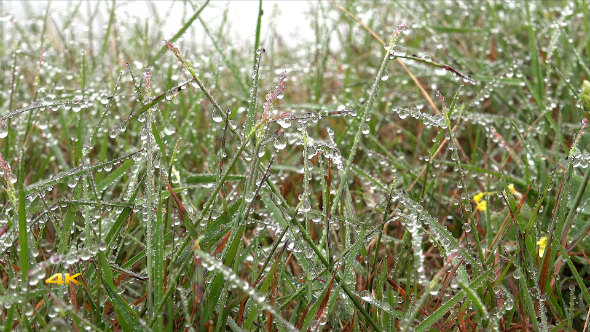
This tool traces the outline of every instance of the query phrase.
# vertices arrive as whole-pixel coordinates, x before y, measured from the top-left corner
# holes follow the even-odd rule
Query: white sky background
[[[261,36],[262,41],[269,35],[271,26],[286,41],[297,43],[314,40],[314,33],[310,25],[310,9],[314,1],[263,1],[263,16]],[[249,39],[253,45],[256,26],[258,1],[211,1],[200,15],[208,24],[210,29],[214,30],[221,24],[224,10],[229,7],[228,17],[230,40],[242,41]],[[143,23],[146,17],[152,17],[148,2],[155,7],[161,18],[168,16],[162,29],[164,33],[164,38],[169,39],[182,27],[183,23],[195,12],[190,5],[186,5],[179,1],[117,1],[117,18],[121,20],[128,16],[130,20],[138,20]],[[9,15],[16,20],[21,22],[31,17],[30,10],[41,16],[45,12],[48,1],[3,1],[3,8],[1,16]],[[50,5],[50,15],[57,20],[63,16],[60,12],[66,13],[71,11],[78,1],[52,1]],[[101,10],[95,21],[98,27],[104,26],[108,21],[107,3],[111,5],[110,1],[100,3]],[[204,36],[201,25],[198,20],[193,23],[191,32],[197,34],[195,40],[203,40]],[[94,11],[97,1],[85,1],[80,8],[80,15],[88,16],[88,6]],[[197,8],[203,3],[199,1],[194,3]]]

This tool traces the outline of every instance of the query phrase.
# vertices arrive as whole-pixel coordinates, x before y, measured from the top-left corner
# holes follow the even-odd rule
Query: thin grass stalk
[[[354,138],[353,145],[350,152],[344,169],[340,176],[340,182],[334,198],[332,207],[331,214],[335,214],[340,202],[343,193],[344,187],[348,185],[347,181],[361,136],[363,126],[370,115],[372,110],[372,105],[377,95],[381,81],[383,75],[387,66],[389,58],[398,36],[400,35],[405,27],[405,25],[400,25],[396,31],[392,35],[384,56],[373,84],[366,104],[363,108],[359,115],[358,127]]]

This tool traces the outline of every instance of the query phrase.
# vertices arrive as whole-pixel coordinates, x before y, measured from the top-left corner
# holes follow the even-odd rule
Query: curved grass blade
[[[418,325],[415,330],[417,332],[421,332],[428,331],[430,327],[440,319],[466,296],[466,292],[463,290],[460,292],[451,299],[444,304]],[[488,276],[493,270],[488,270],[482,274],[471,283],[467,286],[471,289],[477,289],[483,285]]]
[[[99,255],[99,259],[102,266],[102,270],[104,274],[102,281],[103,286],[107,292],[113,306],[120,325],[124,331],[142,332],[145,330],[139,322],[139,316],[129,306],[127,302],[119,295],[113,282],[113,278],[110,267],[106,259],[105,254],[101,252]]]

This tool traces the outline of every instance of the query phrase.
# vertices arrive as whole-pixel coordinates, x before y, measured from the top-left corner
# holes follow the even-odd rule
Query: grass
[[[0,84],[0,183],[0,322],[3,330],[174,331],[289,331],[293,330],[396,331],[585,331],[590,310],[589,207],[589,139],[585,132],[590,111],[588,4],[584,0],[544,2],[353,2],[309,4],[313,40],[284,39],[273,31],[273,14],[259,1],[251,20],[255,29],[234,41],[227,32],[233,17],[217,2],[180,2],[184,15],[177,31],[168,35],[159,28],[172,20],[173,6],[137,21],[122,14],[123,2],[73,3],[60,13],[51,6],[39,15],[25,5],[27,20],[13,20],[10,3],[0,3]],[[46,282],[57,273],[79,274],[80,285]],[[222,15],[211,20],[203,16],[216,10]]]

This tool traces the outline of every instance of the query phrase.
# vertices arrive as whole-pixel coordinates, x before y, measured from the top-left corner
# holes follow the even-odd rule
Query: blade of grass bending
[[[484,317],[485,319],[489,319],[489,314],[484,305],[482,301],[475,291],[474,289],[473,289],[467,284],[458,278],[458,283],[461,289],[465,292],[466,296],[470,299],[472,303],[474,303],[480,312]]]
[[[347,181],[352,165],[361,137],[363,124],[366,123],[367,116],[371,113],[373,103],[376,98],[379,88],[380,83],[382,82],[381,78],[385,71],[389,58],[398,36],[402,33],[402,29],[406,27],[402,24],[391,36],[389,45],[381,62],[380,67],[373,83],[367,102],[358,116],[359,118],[357,131],[354,137],[353,145],[350,152],[343,171],[339,174],[341,179],[334,198],[331,211],[332,216],[336,214],[343,193],[344,187],[348,182]]]
[[[586,303],[590,304],[590,294],[587,289],[587,287],[584,282],[570,258],[569,255],[563,247],[560,244],[556,246],[566,261],[580,288],[583,296]]]
[[[204,204],[202,209],[203,213],[201,213],[199,218],[195,222],[195,224],[200,224],[206,214],[205,212],[210,209],[217,195],[223,184],[227,179],[231,170],[232,169],[244,150],[246,149],[246,144],[254,135],[260,126],[261,126],[266,122],[262,121],[261,123],[257,124],[242,143],[233,157],[229,163],[223,175],[216,184],[209,197]],[[179,255],[184,249],[188,244],[192,237],[187,237],[180,247],[175,256],[171,261],[173,264],[177,260]]]
[[[253,289],[246,283],[239,282],[240,278],[233,272],[233,270],[223,264],[208,254],[198,249],[194,249],[194,255],[200,257],[202,265],[208,265],[209,269],[215,270],[220,275],[235,287],[248,294],[254,299],[256,304],[260,310],[268,311],[286,328],[295,332],[295,327],[282,317],[280,313],[269,304],[264,301],[264,296]],[[219,330],[222,328],[225,330],[225,324],[221,327],[218,325],[215,327]]]
[[[207,0],[197,11],[177,33],[168,41],[173,42],[174,42],[180,38],[192,24],[199,16],[203,9],[208,5],[209,1],[210,0]],[[153,65],[166,51],[167,47],[165,45],[150,61]]]
[[[319,321],[319,319],[322,314],[322,312],[327,305],[330,298],[332,288],[338,269],[334,269],[331,280],[330,281],[315,302],[308,311],[300,330],[304,331],[307,330],[309,325],[313,323],[312,320],[316,320]],[[314,330],[318,328],[315,325],[310,327]]]
[[[374,330],[379,331],[383,331],[375,322],[356,297],[350,290],[347,285],[341,282],[342,279],[336,274],[336,280],[340,286],[344,291],[356,307],[370,324]],[[294,222],[299,229],[301,234],[306,242],[310,245],[323,265],[327,268],[330,266],[328,261],[323,255],[319,248],[315,244],[311,238],[306,230],[296,218],[292,218]]]
[[[101,192],[110,185],[118,178],[124,174],[133,166],[134,162],[132,159],[126,161],[118,168],[115,171],[111,172],[96,185],[96,191]]]
[[[253,200],[249,202],[243,200],[238,213],[237,220],[237,225],[239,225],[238,232],[234,237],[232,233],[231,245],[228,250],[223,253],[224,266],[234,266],[238,263],[234,262],[235,257],[240,255],[240,244],[243,240],[242,235],[245,229],[245,222],[248,218],[252,207]],[[254,194],[254,197],[258,196],[261,187],[270,174],[270,167],[273,163],[276,155],[276,150],[269,162],[262,179],[256,187]],[[214,283],[218,281],[218,288],[212,288],[212,291],[223,290],[225,287],[225,283],[222,283],[222,276],[218,274]],[[226,324],[225,320],[227,316],[223,315],[219,315],[217,325],[218,327],[227,325]],[[224,293],[220,299],[217,300],[221,307],[225,307],[226,294]],[[253,183],[253,174],[250,174],[248,181]],[[255,165],[252,165],[252,169],[255,170]],[[210,298],[213,299],[218,298],[218,296]],[[246,190],[248,190],[248,183],[246,186]],[[221,279],[221,283],[217,280]],[[247,209],[244,211],[244,206]],[[257,157],[257,150],[255,154]],[[261,145],[257,145],[258,148]]]
[[[463,290],[460,292],[451,299],[444,304],[437,310],[419,324],[415,329],[416,332],[421,332],[428,331],[430,327],[440,319],[448,312],[452,309],[468,294]],[[477,289],[483,285],[492,270],[488,270],[482,274],[471,283],[467,286],[471,289]]]
[[[124,331],[132,331],[143,332],[144,330],[139,322],[139,317],[129,306],[127,302],[119,295],[113,282],[113,277],[104,252],[100,252],[99,255],[99,259],[102,266],[102,270],[104,274],[104,278],[102,279],[102,283],[110,298],[120,325]]]
[[[277,256],[271,268],[266,275],[262,284],[259,289],[259,293],[263,294],[267,294],[271,285],[276,279],[276,272],[278,267],[280,254],[282,254],[282,252],[276,255]],[[258,309],[255,305],[251,307],[248,313],[248,317],[243,327],[247,330],[251,330],[254,321],[258,316],[257,311],[258,313]],[[271,322],[271,317],[268,317],[268,322]],[[273,300],[269,305],[274,306]],[[275,254],[270,254],[269,257],[271,257]],[[255,285],[253,284],[250,286],[255,287]]]
[[[101,163],[91,166],[86,166],[84,165],[73,168],[69,170],[64,174],[63,172],[57,174],[49,180],[41,183],[30,185],[26,188],[26,195],[31,195],[29,194],[36,193],[40,189],[46,189],[58,183],[60,183],[73,177],[77,177],[85,173],[91,172],[100,169],[102,169],[107,166],[112,166],[124,160],[128,159],[137,154],[143,152],[144,149],[142,149],[122,157],[105,162]]]
[[[198,77],[191,64],[182,57],[179,50],[168,41],[164,40],[168,48],[173,52],[176,57],[183,65],[186,70],[190,72],[193,77],[194,82],[196,82],[200,89],[205,95],[212,105],[219,113],[222,117],[224,121],[228,121],[227,115],[221,108],[217,102]],[[280,194],[280,191],[274,182],[267,179],[266,183],[274,194],[281,200],[281,205],[290,212],[294,211]],[[250,131],[244,131],[249,134],[245,137],[246,142],[250,140],[255,132],[269,121],[275,120],[271,118],[265,118]],[[236,129],[231,126],[227,127],[235,137],[239,144],[244,144],[242,134],[238,133]],[[265,171],[264,165],[258,161],[256,165],[262,173]],[[244,151],[245,151],[251,154],[247,146],[245,146],[235,155],[238,156]],[[213,190],[215,196],[220,189],[220,188],[220,186]],[[136,111],[132,116],[137,116],[140,111]],[[219,183],[221,184],[226,180],[224,179]],[[233,166],[228,167],[230,170]],[[208,208],[203,210],[208,211]]]
[[[409,70],[405,65],[402,60],[398,57],[396,60],[408,74],[417,86],[429,104],[438,115],[440,112],[430,96],[426,91],[422,85],[418,80]],[[385,42],[366,25],[358,18],[348,11],[341,6],[337,8],[344,12],[363,27],[367,31],[383,46],[385,46]]]

